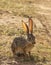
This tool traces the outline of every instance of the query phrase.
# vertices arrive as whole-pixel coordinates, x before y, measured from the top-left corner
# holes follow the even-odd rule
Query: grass
[[[5,25],[0,25],[0,55],[2,56],[6,56],[11,57],[12,55],[11,48],[11,44],[14,38],[21,35],[25,35],[24,31],[23,31],[21,27],[21,29],[17,29],[17,25],[13,24],[15,25],[9,24],[7,26]],[[48,39],[47,34],[44,30],[44,32],[41,32],[43,31],[38,29],[37,31],[37,28],[35,32],[34,30],[34,33],[36,38],[36,42],[35,46],[32,50],[34,51],[32,51],[32,55],[33,57],[35,62],[37,62],[41,61],[42,62],[47,61],[51,61],[51,46],[50,46],[48,41],[47,43],[47,37]],[[36,10],[39,10],[37,9],[32,5],[29,4],[32,3],[28,0],[29,1],[25,0],[24,1],[22,0],[18,1],[20,0],[0,0],[0,10],[12,12],[12,14],[16,15],[20,15],[25,17],[26,16],[34,16],[35,13],[36,15]],[[26,3],[25,4],[25,2],[26,2]],[[40,33],[40,34],[39,35],[39,33]],[[42,33],[42,34],[41,35],[41,33]]]
[[[22,35],[22,34],[24,35],[25,34],[22,29],[19,30],[19,29],[16,28],[16,26],[13,26],[12,28],[10,24],[8,26],[5,26],[5,25],[0,25],[0,34],[1,34],[1,39],[0,39],[0,50],[1,50],[1,53],[5,53],[4,55],[6,55],[6,56],[11,56],[12,54],[11,54],[11,48],[10,47],[11,47],[11,44],[14,38],[15,38],[15,36],[19,36],[20,34]],[[34,58],[34,61],[37,62],[37,61],[51,60],[51,46],[47,44],[45,45],[44,44],[41,44],[41,42],[40,42],[35,46],[35,49],[33,49],[34,50],[34,53],[32,54]],[[7,50],[6,50],[7,47]],[[9,27],[8,27],[9,26]],[[36,33],[37,34],[37,33]],[[3,37],[2,37],[3,36]],[[5,51],[6,50],[6,51]],[[42,56],[41,55],[42,55]]]
[[[0,35],[6,35],[10,36],[19,35],[20,33],[24,33],[22,29],[17,29],[14,25],[13,27],[9,27],[10,23],[8,26],[2,25],[0,25]]]
[[[15,0],[0,0],[0,9],[3,10],[11,12],[15,15],[20,15],[25,16],[25,15],[29,16],[30,14],[30,16],[34,14],[35,14],[34,8],[35,7],[31,5],[30,6],[29,1],[28,2],[27,0],[28,4],[23,1],[24,0],[21,1],[17,0],[19,1]],[[14,2],[14,3],[13,4],[13,2]],[[21,12],[20,13],[20,11],[21,11]]]

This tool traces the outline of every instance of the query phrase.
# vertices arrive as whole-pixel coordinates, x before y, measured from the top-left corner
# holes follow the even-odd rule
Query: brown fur
[[[33,22],[31,18],[29,18],[29,28],[25,22],[22,22],[24,29],[24,30],[27,34],[27,39],[26,39],[23,37],[16,37],[13,41],[12,46],[11,44],[12,51],[14,55],[20,53],[21,54],[25,54],[23,55],[29,54],[31,50],[34,46],[35,42],[35,36],[33,34]],[[30,32],[30,33],[29,34],[29,32]]]

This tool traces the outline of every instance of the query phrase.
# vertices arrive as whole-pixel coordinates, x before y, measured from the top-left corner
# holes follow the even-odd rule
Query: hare
[[[21,36],[22,37],[16,37],[13,41],[12,45],[11,46],[13,54],[19,56],[22,54],[24,55],[28,54],[26,55],[30,55],[31,50],[34,46],[35,42],[35,36],[33,34],[33,21],[30,17],[28,23],[29,23],[29,27],[24,21],[22,21],[22,25],[24,29],[25,33],[26,31],[27,38],[25,40],[25,38]]]

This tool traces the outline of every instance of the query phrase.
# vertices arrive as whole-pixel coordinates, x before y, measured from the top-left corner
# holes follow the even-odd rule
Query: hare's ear
[[[25,32],[28,33],[29,33],[29,30],[27,25],[22,19],[22,25],[24,29]]]
[[[32,34],[33,30],[33,21],[30,17],[29,19],[29,33]]]

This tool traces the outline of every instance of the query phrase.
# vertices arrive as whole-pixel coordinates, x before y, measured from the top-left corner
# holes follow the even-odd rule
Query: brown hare
[[[18,56],[22,54],[27,55],[25,54],[30,55],[30,52],[33,47],[34,47],[35,41],[35,36],[33,34],[33,21],[30,17],[28,23],[29,23],[29,27],[24,21],[22,21],[22,25],[24,29],[25,33],[26,31],[27,38],[25,40],[25,38],[21,36],[22,37],[16,37],[13,41],[12,45],[11,46],[13,54]]]

